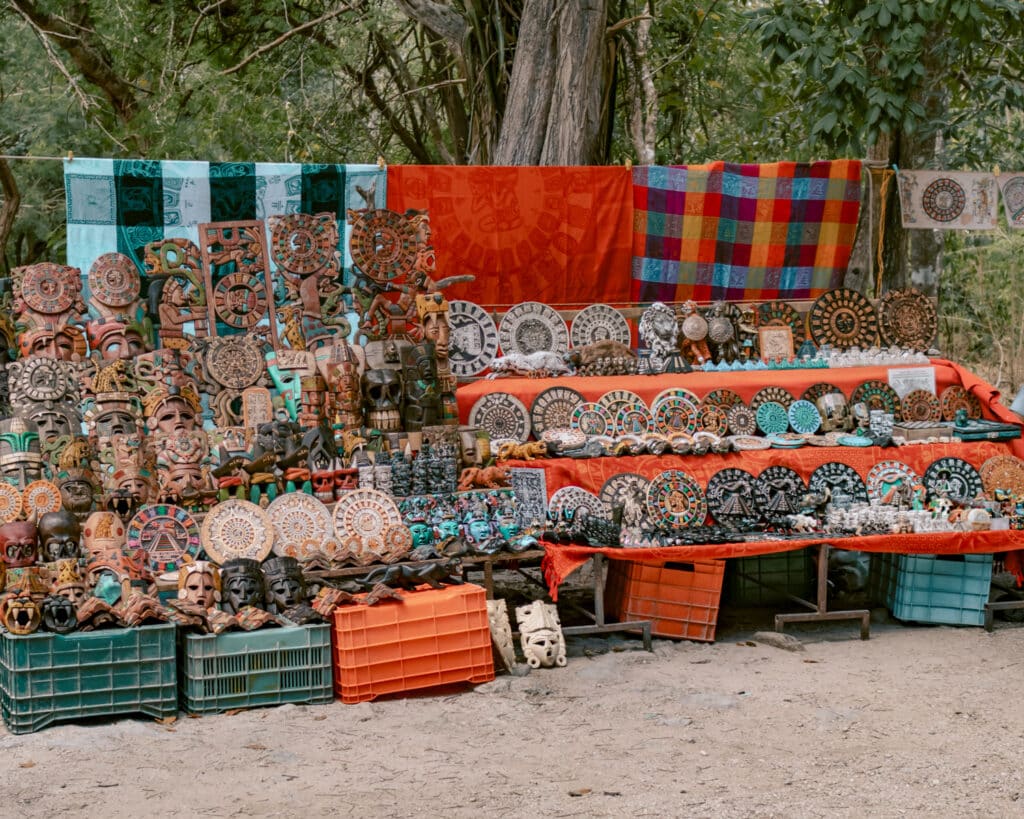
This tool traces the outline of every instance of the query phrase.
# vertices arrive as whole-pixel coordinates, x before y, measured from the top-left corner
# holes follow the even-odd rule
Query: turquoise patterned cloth
[[[143,246],[166,237],[189,238],[198,245],[198,224],[210,222],[264,219],[276,214],[335,212],[340,226],[346,226],[346,210],[367,207],[357,188],[369,191],[375,186],[375,203],[383,208],[386,201],[386,169],[373,165],[273,163],[233,163],[75,158],[64,162],[67,220],[67,264],[81,269],[84,278],[96,257],[116,250],[135,259],[141,268]],[[348,249],[350,228],[339,232],[346,272],[350,272],[351,258]]]

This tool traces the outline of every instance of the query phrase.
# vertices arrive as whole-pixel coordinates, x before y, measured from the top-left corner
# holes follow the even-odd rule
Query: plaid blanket
[[[376,204],[382,208],[386,200],[386,171],[375,165],[321,165],[286,163],[232,163],[74,158],[64,162],[67,221],[67,264],[81,269],[84,277],[93,261],[101,254],[116,251],[129,255],[141,265],[143,245],[164,238],[189,238],[198,245],[198,224],[209,222],[262,219],[274,214],[334,212],[341,226],[345,224],[346,209],[366,207],[356,188],[368,190],[376,183]],[[340,236],[346,271],[352,266],[348,246],[350,229],[346,228]]]
[[[854,159],[808,163],[737,164],[720,162],[691,166],[646,166],[633,168],[634,217],[632,299],[641,302],[659,301],[764,300],[813,298],[825,291],[842,285],[857,225],[861,190],[861,162]]]

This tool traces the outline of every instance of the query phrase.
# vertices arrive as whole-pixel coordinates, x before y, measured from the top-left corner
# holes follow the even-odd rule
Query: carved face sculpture
[[[86,551],[90,554],[110,553],[118,551],[126,544],[126,529],[124,524],[118,516],[112,512],[106,511],[98,511],[91,514],[87,519],[83,527],[83,534]]]
[[[491,535],[491,531],[489,522],[483,519],[477,518],[469,522],[467,528],[469,538],[478,543],[486,539]]]
[[[77,519],[73,513],[64,509],[54,512],[46,513],[39,519],[38,526],[41,559],[45,562],[55,562],[59,560],[78,558],[80,549],[81,529]]]
[[[23,490],[30,483],[41,478],[43,468],[38,429],[33,422],[16,417],[8,419],[0,420],[0,477]]]
[[[417,521],[409,525],[410,532],[413,534],[413,547],[429,545],[433,543],[434,538],[432,529],[425,522]]]
[[[7,568],[31,566],[37,562],[38,552],[38,532],[35,524],[25,521],[15,521],[0,525],[0,548],[3,552],[0,556]]]
[[[335,478],[334,470],[319,470],[311,473],[311,479],[313,486],[313,493],[315,497],[324,502],[328,503],[334,500]]]
[[[212,608],[221,600],[221,580],[220,573],[215,565],[207,561],[198,561],[184,566],[179,570],[177,598],[201,605],[206,609]]]
[[[384,432],[397,432],[402,430],[402,419],[400,409],[400,403],[402,395],[402,385],[399,373],[390,369],[371,369],[365,373],[362,380],[364,401],[369,426]]]
[[[87,328],[91,349],[105,362],[115,361],[121,359],[133,359],[138,355],[147,351],[149,347],[138,328],[118,322],[108,322],[103,324],[95,323],[90,323]]]
[[[25,417],[35,423],[42,443],[51,443],[60,437],[81,433],[81,416],[76,408],[68,403],[62,402],[45,401],[34,405],[28,409]]]
[[[221,567],[222,609],[234,615],[247,606],[264,607],[266,595],[265,580],[258,561],[246,558],[237,558],[226,561]]]
[[[58,594],[53,594],[46,597],[40,605],[41,619],[41,625],[44,630],[59,634],[68,634],[78,627],[76,606],[71,600]]]
[[[264,562],[263,567],[267,590],[268,610],[276,613],[280,613],[289,608],[305,601],[306,593],[305,583],[300,564],[295,558],[282,556],[270,559]]]
[[[37,330],[23,333],[17,337],[22,359],[31,355],[40,355],[52,357],[65,361],[71,361],[85,352],[85,343],[80,331],[73,327],[63,327],[57,331],[46,329]]]
[[[79,572],[77,559],[67,559],[58,561],[57,565],[56,578],[53,585],[53,593],[66,597],[76,608],[86,596],[85,580]]]
[[[0,619],[10,633],[18,635],[26,635],[34,633],[39,627],[41,622],[41,614],[38,603],[28,594],[15,591],[6,595],[0,603]]]
[[[447,361],[449,356],[450,326],[448,322],[448,305],[441,293],[435,293],[424,296],[417,296],[417,308],[419,312],[423,329],[424,338],[434,343],[437,359],[441,361]]]
[[[151,431],[167,434],[192,431],[196,426],[196,412],[192,405],[184,398],[179,395],[171,395],[156,405],[156,406],[146,422]]]
[[[58,484],[61,494],[63,508],[79,516],[87,515],[92,509],[94,490],[91,482],[79,469],[73,474],[69,473],[62,477],[58,478]]]
[[[850,409],[845,397],[839,393],[827,393],[817,398],[816,405],[822,418],[821,428],[823,432],[846,430],[850,429],[852,422],[850,414]]]

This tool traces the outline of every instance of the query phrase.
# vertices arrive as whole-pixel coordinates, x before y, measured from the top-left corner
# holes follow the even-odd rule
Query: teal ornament
[[[103,571],[99,576],[94,589],[93,596],[101,599],[109,605],[113,606],[121,598],[122,592],[122,585],[115,575],[107,571]]]

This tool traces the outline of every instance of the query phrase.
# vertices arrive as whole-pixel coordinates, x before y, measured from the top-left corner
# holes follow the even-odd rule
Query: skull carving
[[[516,608],[516,616],[519,624],[522,650],[527,662],[532,668],[562,666],[567,665],[565,640],[561,628],[556,606],[537,601]]]
[[[850,430],[852,423],[850,409],[845,396],[840,393],[826,393],[817,399],[816,404],[822,419],[821,428],[823,432],[842,431]]]
[[[313,486],[313,493],[315,497],[325,503],[330,503],[334,501],[335,478],[335,474],[334,470],[322,470],[311,472],[311,479]]]
[[[403,429],[400,403],[402,396],[402,383],[399,373],[390,369],[370,369],[362,377],[364,404],[367,411],[367,421],[369,426],[384,432],[399,432]]]

